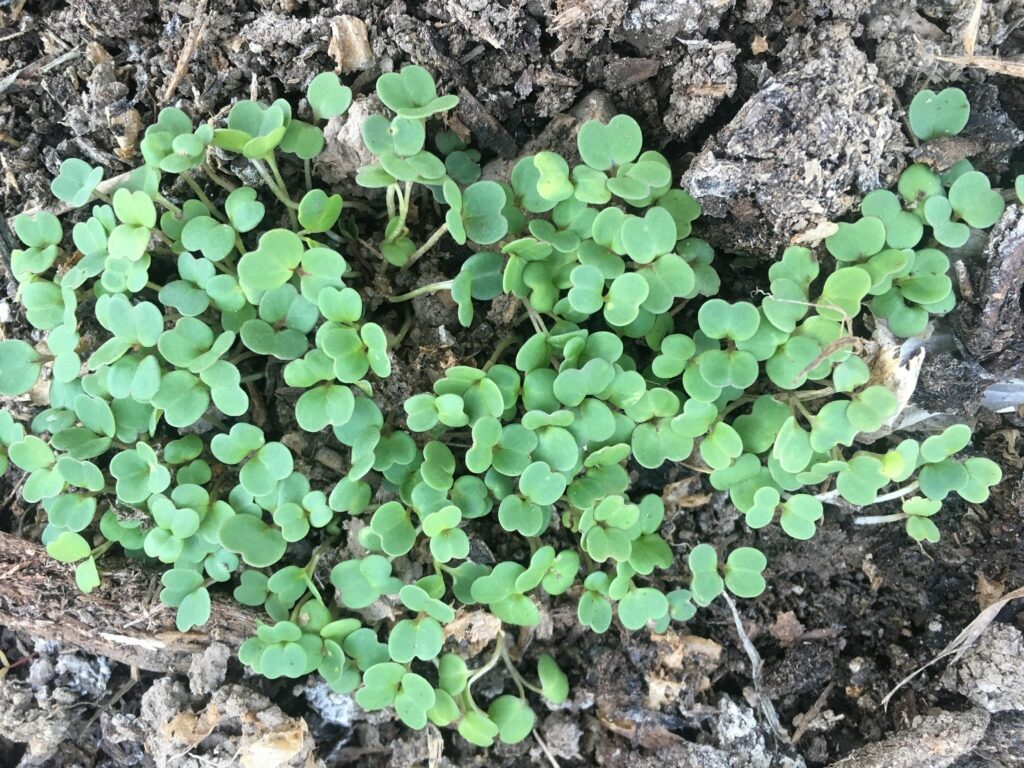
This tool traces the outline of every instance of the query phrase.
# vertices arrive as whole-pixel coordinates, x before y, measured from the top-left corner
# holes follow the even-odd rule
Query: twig
[[[208,0],[201,0],[196,10],[191,30],[183,45],[171,76],[167,82],[159,103],[163,104],[169,101],[172,95],[184,76],[207,28],[209,19],[206,13]]]
[[[796,726],[797,726],[792,738],[792,743],[796,745],[816,718],[824,706],[835,684],[830,682],[818,697],[809,710],[797,719]]]
[[[734,602],[727,592],[723,592],[723,596],[732,613],[737,632],[743,647],[751,663],[751,676],[753,684],[762,712],[769,727],[777,738],[784,742],[790,742],[790,737],[779,721],[777,713],[770,699],[761,691],[760,678],[763,667],[763,661],[746,632],[743,626],[742,620]]]

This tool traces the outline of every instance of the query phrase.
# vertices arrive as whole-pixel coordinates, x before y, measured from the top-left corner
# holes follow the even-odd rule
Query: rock
[[[66,741],[71,741],[73,729],[80,726],[82,709],[68,705],[53,698],[38,701],[29,685],[11,678],[0,679],[0,732],[7,739],[27,746],[27,764],[43,764],[45,760],[54,756]],[[59,759],[52,764],[63,764]]]
[[[579,125],[591,119],[606,123],[618,112],[607,93],[598,89],[587,93],[568,111],[574,117]]]
[[[1012,711],[1024,712],[1024,664],[1020,661],[1024,655],[1024,638],[1019,630],[1011,625],[997,623],[988,628],[975,645],[966,651],[957,663],[949,667],[943,675],[942,682],[945,687],[963,695],[976,705],[992,713]]]
[[[444,0],[444,6],[453,19],[467,31],[470,39],[482,40],[497,49],[518,51],[527,50],[537,45],[541,31],[538,22],[525,12],[526,0],[514,0],[502,2],[491,0]]]
[[[686,46],[684,55],[677,65],[672,77],[669,107],[664,116],[664,124],[667,130],[680,139],[685,140],[693,130],[711,116],[722,100],[732,96],[737,87],[737,75],[734,65],[738,50],[734,44],[727,42]]]
[[[551,54],[552,60],[560,63],[569,58],[580,58],[607,35],[609,29],[617,27],[623,19],[629,4],[628,0],[560,0],[549,13],[548,18],[547,32],[552,33],[561,41],[561,45]]]
[[[941,711],[935,715],[918,718],[912,727],[880,742],[869,744],[854,751],[841,760],[833,764],[829,768],[947,768],[963,756],[971,752],[981,740],[989,724],[990,716],[984,709],[976,708],[961,712]]]
[[[213,642],[204,652],[193,657],[188,673],[189,685],[191,693],[196,696],[205,696],[216,690],[224,681],[226,675],[228,662],[231,656],[231,649],[223,643]]]
[[[332,117],[324,128],[325,146],[323,151],[316,159],[314,164],[315,172],[321,180],[329,184],[347,182],[354,185],[354,178],[359,167],[373,163],[375,159],[372,153],[364,144],[361,133],[362,124],[370,114],[384,114],[384,107],[376,96],[356,98],[346,113],[340,116]]]
[[[555,756],[568,760],[577,760],[581,759],[580,750],[580,740],[583,735],[576,717],[563,712],[554,712],[545,719],[540,729],[549,748]]]
[[[964,296],[953,315],[954,327],[969,352],[993,373],[1019,375],[1024,371],[1024,318],[1020,298],[1024,283],[1024,209],[1018,205],[1010,205],[992,231],[979,263],[967,264],[971,296]]]
[[[829,35],[827,27],[811,53],[765,83],[721,132],[707,142],[684,175],[680,184],[700,201],[704,210],[704,237],[723,250],[774,254],[791,236],[845,213],[863,193],[889,183],[898,169],[895,154],[903,145],[893,93],[877,76],[877,71],[850,38]]]
[[[352,696],[336,692],[319,676],[311,676],[299,690],[312,708],[325,722],[344,727],[351,727],[360,711]]]
[[[707,31],[717,29],[722,18],[735,4],[735,0],[642,0],[626,13],[616,36],[627,42],[646,55],[661,55],[672,49],[677,38],[703,38]]]
[[[657,75],[661,65],[656,59],[647,58],[625,57],[610,61],[604,71],[604,81],[607,88],[616,92],[626,90]]]
[[[1024,765],[1024,713],[1011,713],[1005,712],[993,716],[989,728],[981,742],[974,750],[982,768],[997,766],[1003,768],[1019,768]]]
[[[723,696],[719,702],[719,716],[715,722],[719,749],[730,757],[729,768],[804,768],[805,764],[801,758],[792,759],[778,754],[774,746],[774,741],[765,725],[761,724],[751,708],[733,701],[729,696]]]

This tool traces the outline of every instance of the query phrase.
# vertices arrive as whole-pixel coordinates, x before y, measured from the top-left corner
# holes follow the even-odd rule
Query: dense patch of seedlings
[[[141,143],[145,164],[110,195],[98,191],[103,172],[77,159],[65,160],[52,192],[75,207],[99,200],[73,229],[69,248],[59,219],[46,212],[18,216],[15,229],[25,246],[11,258],[26,316],[46,342],[0,341],[0,392],[13,396],[33,388],[45,366],[50,406],[25,426],[0,413],[0,469],[11,462],[26,474],[22,495],[46,510],[44,541],[52,557],[77,565],[78,584],[86,592],[100,584],[102,556],[113,548],[166,565],[161,596],[184,632],[209,620],[212,589],[266,612],[267,620],[238,652],[243,663],[271,679],[317,673],[368,710],[392,707],[405,724],[450,726],[476,745],[520,741],[533,731],[535,696],[556,705],[568,697],[568,680],[550,655],[521,673],[501,632],[488,659],[475,669],[445,647],[445,625],[469,605],[490,612],[505,625],[533,627],[549,602],[572,601],[582,623],[600,634],[613,624],[660,632],[728,592],[748,599],[764,592],[767,560],[758,549],[702,543],[683,554],[691,576],[684,585],[660,576],[678,556],[659,533],[666,510],[660,497],[632,492],[629,472],[687,461],[728,497],[753,530],[776,524],[794,540],[813,537],[830,502],[862,507],[902,498],[898,519],[919,542],[939,539],[934,517],[949,494],[982,503],[1001,472],[988,458],[959,456],[972,437],[958,424],[925,439],[870,438],[897,415],[899,400],[862,357],[863,309],[900,338],[918,334],[955,302],[945,252],[1000,218],[1005,202],[966,162],[941,175],[920,164],[906,169],[895,193],[880,189],[864,198],[860,220],[842,223],[825,244],[836,265],[829,271],[809,248],[791,246],[771,268],[760,301],[722,299],[711,247],[690,233],[701,207],[673,183],[667,158],[643,148],[641,129],[628,115],[583,125],[578,134],[579,166],[548,150],[519,160],[507,181],[481,180],[480,155],[450,131],[429,132],[429,120],[456,106],[420,67],[380,76],[376,92],[394,117],[371,116],[361,130],[377,162],[358,171],[359,185],[382,191],[387,223],[379,233],[338,196],[314,187],[309,163],[325,145],[319,122],[346,112],[353,95],[330,73],[309,84],[303,121],[286,101],[235,103],[224,127],[197,126],[178,108],[164,109]],[[374,395],[406,333],[375,321],[363,305],[370,276],[352,269],[346,255],[358,237],[375,245],[384,281],[415,263],[445,238],[471,248],[454,276],[390,298],[396,304],[428,293],[449,292],[467,328],[479,306],[508,293],[523,315],[487,362],[450,366],[398,413],[383,413]],[[246,382],[281,364],[286,385],[300,391],[293,415],[299,428],[333,442],[349,461],[345,475],[321,489],[298,471],[290,448],[254,423]],[[960,91],[920,94],[910,107],[910,123],[921,139],[956,134],[970,110]],[[211,147],[249,159],[265,184],[260,191],[223,179],[207,162]],[[478,703],[472,686],[500,663],[515,690]],[[341,544],[351,517],[361,520],[351,556],[318,579],[317,564]],[[296,199],[278,165],[282,155],[299,164],[308,189]],[[418,238],[410,214],[429,222],[430,200],[442,207],[435,232]],[[473,538],[488,540],[500,561],[490,566],[471,557]],[[193,194],[187,200],[169,195],[178,178]],[[363,612],[383,600],[391,612]]]

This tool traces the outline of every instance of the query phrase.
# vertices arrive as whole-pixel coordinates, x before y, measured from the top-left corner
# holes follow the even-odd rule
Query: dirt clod
[[[831,768],[946,768],[971,751],[981,740],[988,726],[990,717],[984,709],[976,708],[963,712],[942,712],[920,718],[912,727],[885,740],[856,750],[845,758],[834,764]]]
[[[701,202],[711,230],[705,234],[716,246],[735,251],[773,254],[788,239],[820,222],[843,214],[860,194],[885,184],[892,177],[902,137],[895,115],[896,107],[891,90],[877,76],[877,71],[851,39],[823,34],[814,58],[801,61],[766,82],[759,92],[747,101],[733,120],[703,148],[682,178],[682,185]]]
[[[986,631],[976,645],[969,649],[959,661],[948,669],[942,680],[944,686],[961,694],[978,706],[992,713],[1011,711],[1024,712],[1024,666],[1020,663],[1024,653],[1024,638],[1019,630],[1008,624],[995,624]]]

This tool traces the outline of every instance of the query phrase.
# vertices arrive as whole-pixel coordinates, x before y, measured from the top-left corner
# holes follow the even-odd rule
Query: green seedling
[[[863,329],[884,326],[900,339],[919,334],[955,305],[948,253],[1002,217],[1005,198],[967,161],[941,173],[919,163],[905,169],[894,191],[875,189],[818,249],[790,246],[766,270],[765,284],[742,295],[718,277],[711,246],[693,235],[701,205],[673,182],[667,158],[644,147],[639,123],[625,115],[583,123],[577,135],[579,165],[546,148],[518,160],[507,179],[481,180],[486,157],[441,123],[459,99],[439,93],[427,70],[411,65],[378,78],[377,93],[387,113],[367,117],[360,130],[372,160],[354,179],[377,194],[346,200],[314,177],[326,121],[346,114],[353,93],[331,72],[311,79],[303,102],[235,103],[224,123],[197,122],[174,107],[164,109],[141,141],[142,165],[115,188],[100,184],[103,172],[75,159],[63,161],[53,193],[78,208],[101,198],[69,231],[50,213],[21,214],[13,223],[21,244],[10,264],[33,336],[0,340],[0,394],[50,403],[24,425],[18,407],[0,412],[0,470],[16,471],[24,500],[40,504],[43,541],[52,557],[72,565],[83,592],[100,585],[102,558],[115,547],[162,572],[160,602],[175,611],[179,631],[203,630],[216,594],[227,593],[266,616],[238,653],[248,668],[271,679],[317,676],[370,711],[391,707],[409,728],[445,727],[476,746],[521,742],[534,731],[538,705],[562,706],[569,697],[568,678],[550,655],[508,646],[508,627],[498,630],[486,660],[443,651],[457,613],[488,612],[494,626],[535,627],[546,613],[570,607],[589,630],[667,631],[724,593],[748,599],[764,593],[769,564],[744,531],[778,525],[791,540],[807,540],[834,521],[824,506],[903,505],[898,512],[856,518],[857,524],[904,523],[911,539],[938,548],[944,499],[983,504],[1002,474],[989,458],[967,456],[972,432],[961,424],[918,441],[889,435],[903,402],[873,367]],[[631,485],[676,462],[701,471],[740,521],[730,552],[702,542],[685,552],[689,575],[680,581],[674,547],[660,533],[667,514],[662,500]],[[968,118],[960,91],[920,94],[910,105],[911,128],[925,142],[956,134]],[[443,331],[401,304],[429,295],[477,340],[434,364],[412,352]],[[393,365],[432,383],[414,391],[389,378]],[[509,674],[472,687],[500,662]],[[226,152],[238,155],[218,173],[211,163]]]
[[[926,89],[916,94],[912,100],[908,111],[911,129],[918,138],[924,141],[939,137],[953,136],[961,132],[966,125],[970,115],[970,105],[964,92],[960,88],[948,87],[938,93]]]

